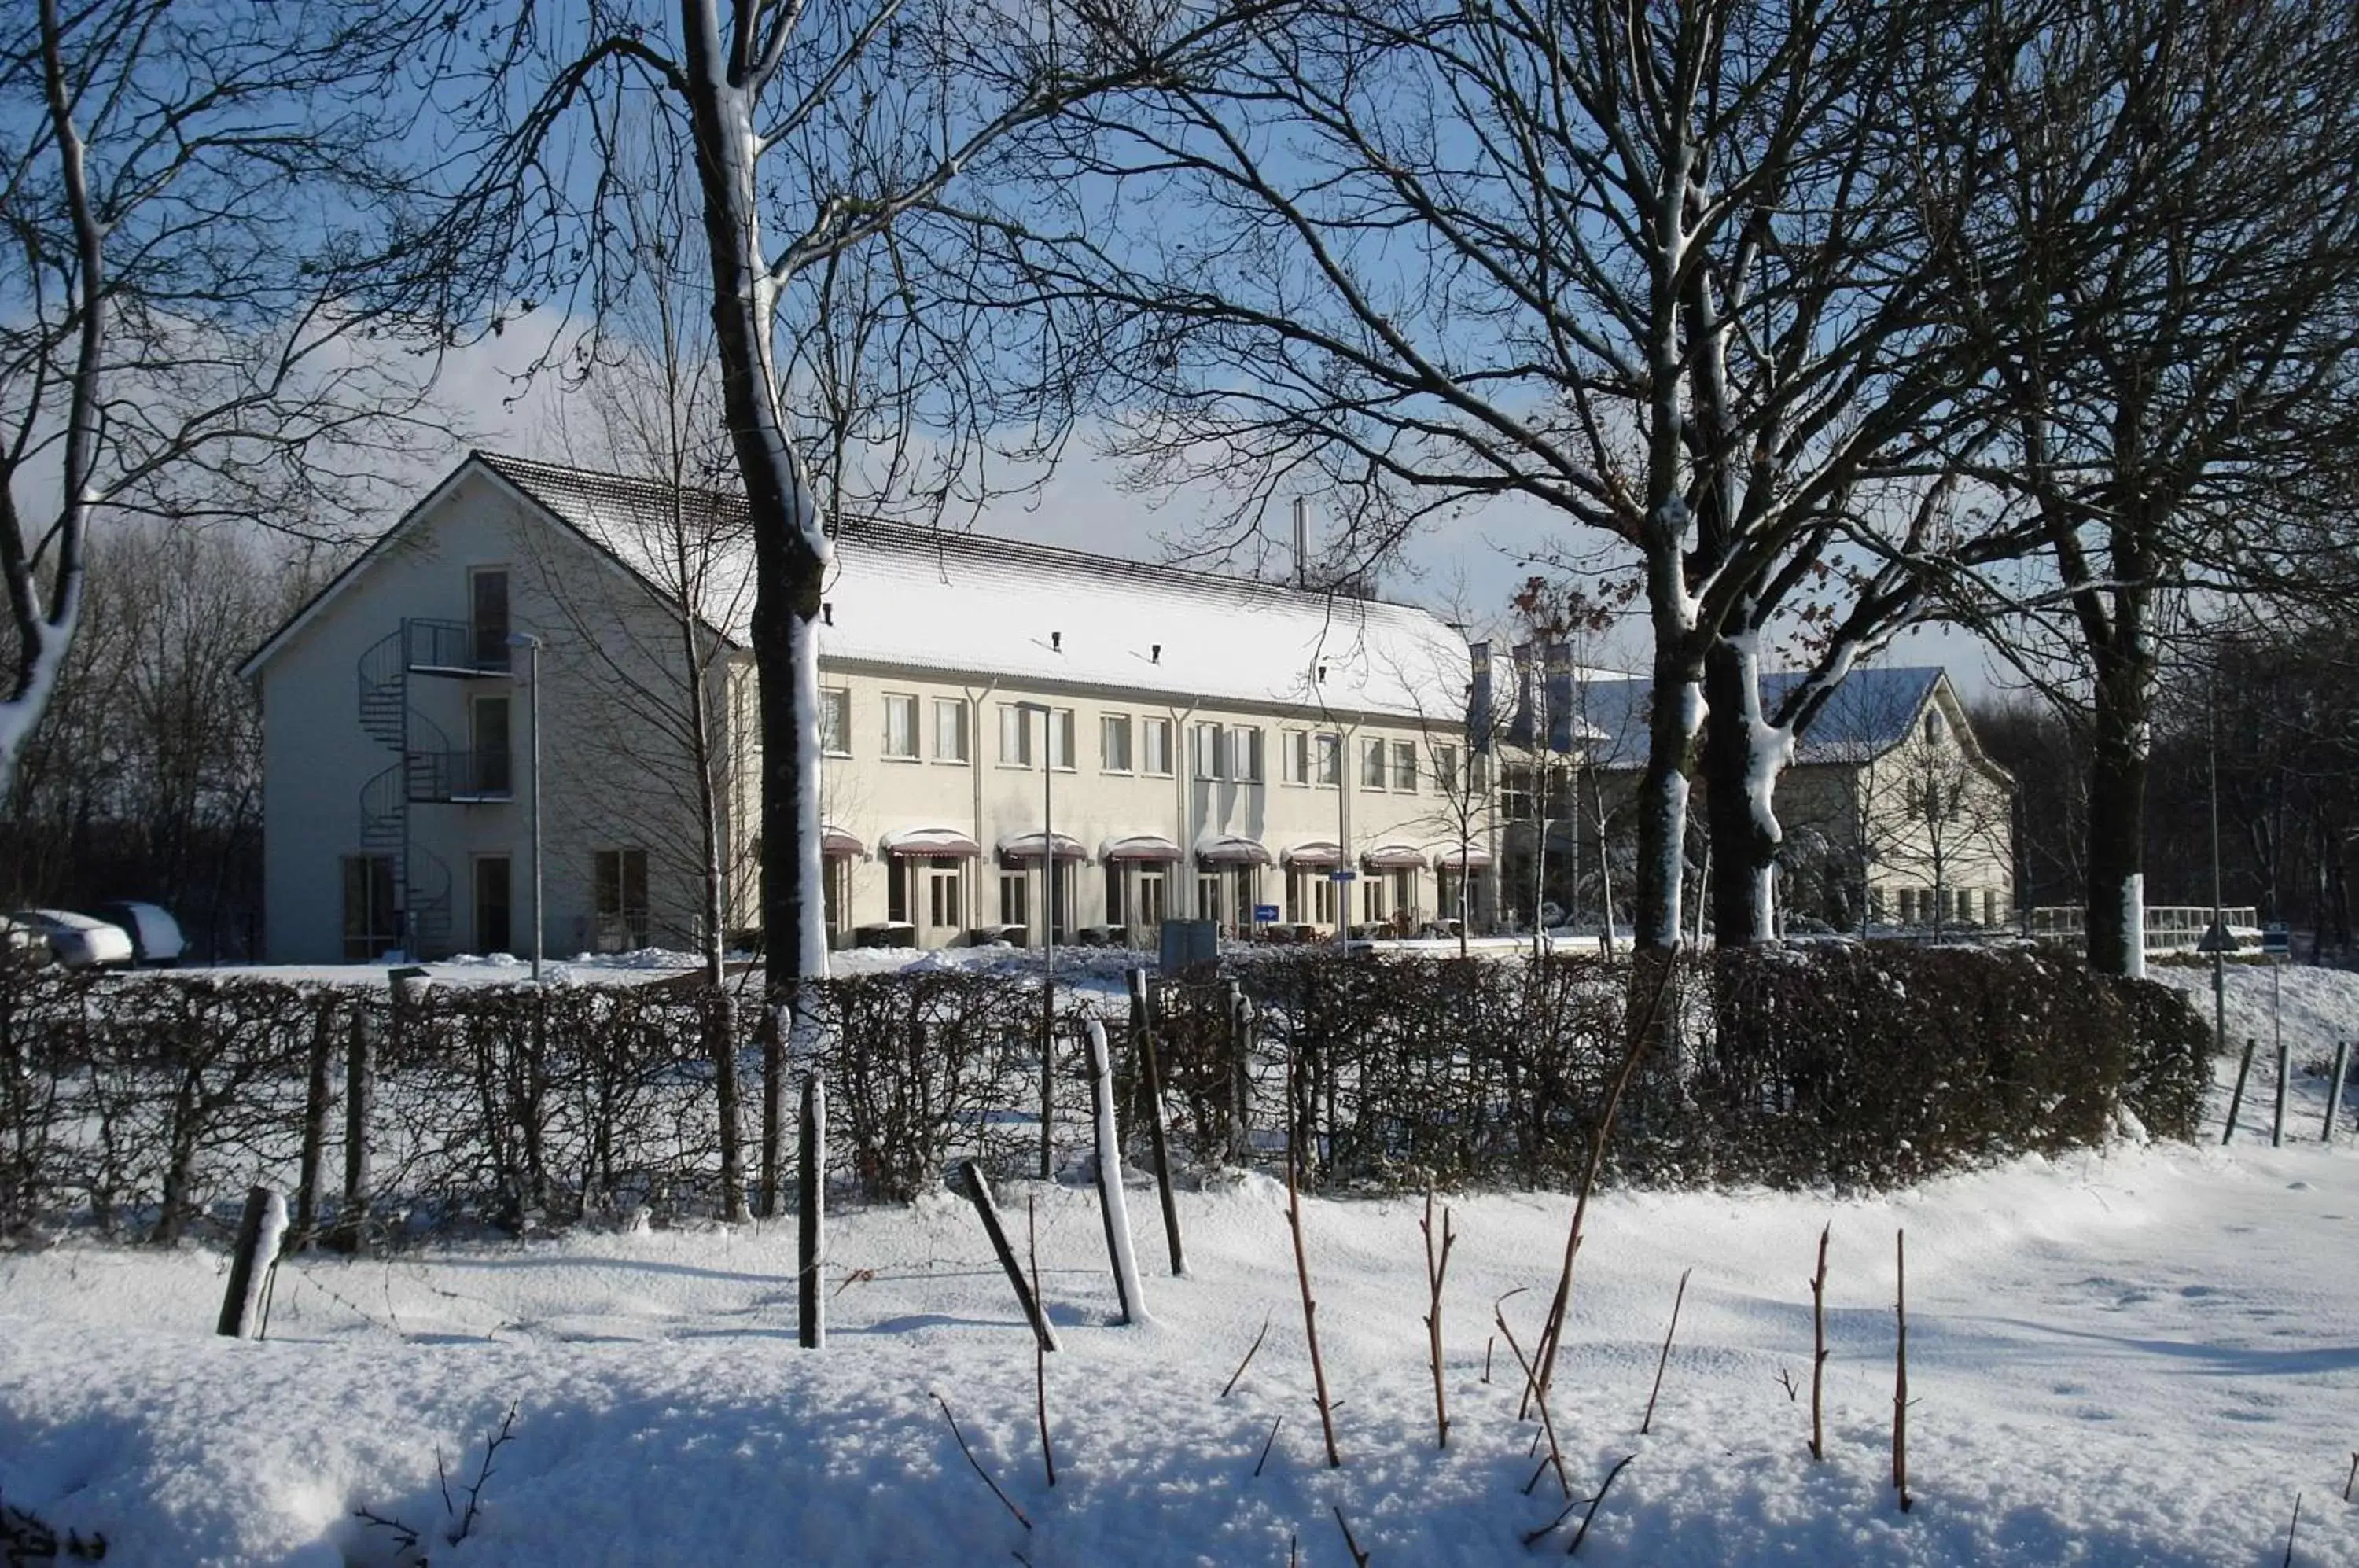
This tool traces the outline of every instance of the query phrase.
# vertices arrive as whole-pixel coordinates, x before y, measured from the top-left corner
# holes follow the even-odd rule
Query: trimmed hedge
[[[379,1235],[718,1214],[722,1203],[715,1063],[703,1031],[712,998],[678,985],[436,986],[406,1002],[379,991],[197,974],[125,978],[0,968],[0,1235],[33,1223],[84,1223],[169,1244],[196,1225],[225,1226],[249,1181],[299,1186],[310,1112],[319,1113],[313,1231],[341,1222],[346,1053],[371,1041],[378,1062],[364,1221]],[[2160,985],[2108,982],[2040,953],[1867,945],[1683,959],[1622,1108],[1606,1169],[1619,1181],[1882,1187],[2023,1151],[2088,1147],[2135,1123],[2160,1138],[2191,1137],[2208,1081],[2208,1033],[2183,996]],[[1155,1025],[1175,1147],[1186,1165],[1278,1168],[1290,1138],[1312,1185],[1367,1192],[1454,1185],[1565,1186],[1576,1180],[1626,1040],[1631,968],[1593,958],[1469,960],[1293,951],[1242,958],[1211,982],[1158,986]],[[832,1181],[874,1201],[909,1202],[965,1155],[1008,1172],[1034,1170],[1040,1144],[1039,988],[1036,977],[927,968],[821,984],[819,1065],[831,1083]],[[1087,1149],[1089,1090],[1078,1038],[1093,1013],[1109,1018],[1127,1105],[1140,1105],[1136,1046],[1103,994],[1060,996],[1049,1138],[1060,1166]],[[764,1102],[755,1007],[736,1011],[736,1055],[749,1124]]]

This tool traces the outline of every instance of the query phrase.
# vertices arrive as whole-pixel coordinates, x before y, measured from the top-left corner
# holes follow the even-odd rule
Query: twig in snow
[[[1438,1446],[1446,1450],[1450,1424],[1446,1410],[1442,1351],[1441,1295],[1450,1256],[1455,1238],[1451,1225],[1451,1211],[1445,1205],[1438,1253],[1432,1222],[1433,1198],[1429,1191],[1420,1226],[1424,1237],[1428,1278],[1430,1290],[1430,1309],[1425,1320],[1428,1329],[1436,1410]]]
[[[2354,1451],[2352,1455],[2353,1463],[2350,1474],[2346,1479],[2346,1484],[2343,1497],[2346,1502],[2351,1500],[2354,1481],[2359,1481],[2359,1451]]]
[[[1296,1118],[1289,1113],[1287,1160],[1288,1214],[1298,1269],[1309,1353],[1314,1376],[1314,1386],[1330,1468],[1340,1467],[1341,1462],[1334,1433],[1332,1412],[1316,1329],[1316,1302],[1311,1292],[1300,1212],[1298,1169],[1299,1155],[1295,1131]],[[1289,1084],[1288,1104],[1290,1107],[1297,1102],[1292,1083],[1296,1071],[1295,1054],[1289,1050],[1288,1061]]]
[[[353,1517],[370,1525],[386,1530],[394,1537],[397,1553],[406,1553],[414,1550],[419,1539],[419,1531],[396,1519],[379,1515],[365,1507],[353,1509]]]
[[[972,1467],[1020,1525],[1028,1531],[1032,1529],[1031,1521],[1000,1487],[981,1464],[967,1443],[947,1402],[938,1391],[931,1395],[943,1410],[954,1437]]]
[[[1282,1412],[1274,1421],[1253,1473],[1254,1477],[1258,1478],[1263,1472],[1283,1420]]]
[[[2298,1491],[2289,1525],[2286,1552],[2283,1561],[2284,1568],[2293,1568],[2296,1534],[2298,1529],[2301,1502],[2301,1494]]]
[[[1788,1395],[1789,1402],[1798,1402],[1799,1388],[1798,1383],[1793,1378],[1789,1368],[1780,1367],[1778,1379]]]
[[[1035,1335],[1036,1387],[1036,1410],[1048,1486],[1056,1486],[1056,1472],[1046,1404],[1045,1387],[1046,1345]],[[1040,1296],[1037,1246],[1037,1200],[1027,1194],[1027,1252],[1032,1290],[1036,1301]]]
[[[1333,1508],[1333,1512],[1343,1534],[1348,1550],[1353,1560],[1356,1568],[1367,1568],[1370,1562],[1369,1554],[1361,1549],[1338,1505]]]
[[[1654,1384],[1642,1421],[1641,1435],[1647,1435],[1650,1430],[1651,1419],[1658,1399],[1683,1299],[1685,1287],[1691,1272],[1691,1269],[1682,1271],[1675,1297],[1674,1309],[1662,1350]]]
[[[1491,1381],[1493,1352],[1495,1342],[1495,1335],[1486,1337],[1485,1353],[1482,1380],[1487,1386]]]
[[[1896,1345],[1896,1382],[1894,1402],[1892,1482],[1899,1496],[1899,1508],[1906,1513],[1914,1502],[1908,1492],[1906,1447],[1908,1399],[1907,1335],[1905,1303],[1905,1229],[1896,1231],[1897,1294],[1896,1299],[1897,1340]]]
[[[1270,1326],[1272,1311],[1266,1311],[1265,1322],[1245,1356],[1222,1390],[1219,1398],[1224,1399],[1229,1396],[1249,1364],[1263,1344]]]
[[[1568,1557],[1576,1554],[1603,1504],[1614,1482],[1636,1455],[1633,1454],[1623,1458],[1611,1469],[1567,1550]]]
[[[1831,1225],[1822,1227],[1818,1251],[1817,1269],[1811,1283],[1813,1301],[1814,1339],[1810,1453],[1814,1461],[1823,1461],[1823,1371],[1828,1356],[1825,1330],[1825,1291]]]
[[[1545,1391],[1538,1387],[1536,1368],[1531,1361],[1526,1357],[1505,1318],[1502,1304],[1507,1297],[1502,1297],[1495,1305],[1495,1322],[1501,1336],[1505,1338],[1524,1374],[1526,1397],[1537,1404],[1549,1454],[1549,1463],[1556,1471],[1563,1497],[1571,1497],[1569,1479],[1556,1437]],[[1532,1488],[1528,1483],[1525,1489],[1527,1494]]]
[[[1299,1568],[1299,1535],[1289,1533],[1289,1568]]]
[[[513,1400],[496,1433],[487,1434],[485,1450],[475,1478],[467,1488],[468,1502],[455,1527],[446,1539],[451,1545],[456,1546],[468,1538],[479,1511],[481,1495],[492,1474],[495,1451],[510,1440],[518,1407]],[[451,1508],[447,1481],[444,1486],[446,1511]],[[438,1474],[441,1468],[438,1451]]]

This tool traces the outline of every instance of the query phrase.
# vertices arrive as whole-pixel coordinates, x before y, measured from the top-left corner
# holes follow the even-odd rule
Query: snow
[[[1345,1563],[1335,1508],[1375,1564],[1500,1564],[1563,1505],[1532,1454],[1504,1344],[1485,1353],[1495,1300],[1527,1337],[1552,1281],[1571,1203],[1562,1194],[1458,1194],[1443,1321],[1451,1446],[1435,1448],[1419,1202],[1305,1198],[1305,1226],[1343,1466],[1323,1465],[1280,1186],[1256,1176],[1180,1193],[1190,1273],[1158,1279],[1156,1322],[1117,1331],[1096,1198],[1086,1185],[1013,1184],[1038,1200],[1043,1287],[1064,1346],[1045,1366],[1059,1485],[1041,1476],[1030,1337],[969,1205],[944,1192],[908,1209],[840,1209],[830,1230],[832,1333],[823,1354],[795,1348],[793,1222],[436,1248],[373,1261],[298,1255],[281,1265],[267,1341],[212,1335],[227,1262],[217,1251],[122,1249],[82,1238],[0,1257],[0,1495],[58,1528],[106,1532],[111,1563],[391,1564],[391,1541],[352,1517],[363,1506],[419,1529],[437,1564],[714,1562],[1218,1565]],[[1581,1554],[1596,1564],[2277,1564],[2299,1491],[2299,1564],[2359,1562],[2359,1512],[2340,1499],[2353,1443],[2359,1139],[2317,1142],[2321,1085],[2299,1076],[2288,1146],[2207,1141],[2016,1163],[1870,1200],[1763,1192],[1605,1192],[1594,1202],[1552,1408],[1578,1497],[1632,1454]],[[2299,1068],[2359,1024],[2359,976],[2285,969],[2284,1031]],[[1895,1229],[1908,1232],[1911,1512],[1899,1513],[1888,1486]],[[1809,1461],[1810,1276],[1820,1227],[1832,1222],[1828,1461]],[[469,1540],[451,1549],[436,1463],[448,1465],[458,1505],[510,1402],[519,1407]],[[2269,975],[2245,965],[2230,973],[2231,1030],[2268,1040]],[[1636,1436],[1680,1270],[1694,1268],[1650,1436]],[[1019,1528],[960,1455],[934,1394],[1033,1528]],[[1227,1400],[1217,1396],[1266,1320],[1270,1334]],[[2208,969],[2158,965],[2158,975],[2203,993]]]
[[[2145,931],[2143,873],[2132,873],[2124,879],[2121,889],[2121,930],[2129,934],[2127,941],[2128,953],[2125,974],[2134,978],[2145,978],[2148,971],[2141,933]]]
[[[1093,1018],[1086,1026],[1089,1058],[1093,1079],[1094,1159],[1120,1316],[1125,1323],[1138,1323],[1149,1321],[1138,1274],[1127,1210],[1118,1134],[1111,1056],[1103,1023]]]

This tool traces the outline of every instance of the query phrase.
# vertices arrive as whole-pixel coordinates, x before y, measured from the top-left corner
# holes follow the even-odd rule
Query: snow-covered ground
[[[1028,1335],[971,1210],[951,1198],[832,1218],[829,1346],[796,1347],[791,1225],[573,1237],[364,1260],[296,1258],[281,1269],[266,1342],[212,1338],[226,1260],[201,1248],[159,1254],[82,1241],[0,1258],[0,1499],[59,1527],[105,1532],[110,1563],[392,1563],[394,1534],[354,1519],[360,1508],[418,1528],[436,1563],[1349,1563],[1336,1508],[1373,1564],[1504,1563],[1564,1505],[1552,1475],[1526,1495],[1538,1425],[1517,1421],[1514,1358],[1491,1324],[1497,1299],[1527,1347],[1535,1336],[1571,1206],[1560,1194],[1460,1196],[1443,1312],[1451,1447],[1436,1449],[1417,1204],[1308,1200],[1304,1224],[1343,1465],[1324,1465],[1281,1190],[1258,1177],[1180,1199],[1190,1276],[1170,1279],[1152,1193],[1131,1194],[1150,1323],[1118,1328],[1094,1195],[1087,1186],[1010,1186],[1001,1197],[1021,1251],[1027,1199],[1038,1201],[1041,1279],[1063,1343],[1046,1367],[1058,1486],[1044,1484]],[[1576,1497],[1630,1454],[1580,1555],[1601,1563],[2279,1563],[2299,1491],[2298,1563],[2359,1563],[2359,1506],[2341,1500],[2359,1421],[2359,1138],[2318,1142],[2322,1086],[2298,1081],[2285,1149],[2249,1130],[2229,1149],[2155,1145],[1974,1173],[1875,1201],[1762,1192],[1606,1195],[1593,1209],[1552,1408]],[[2297,1065],[2359,1029],[2359,977],[2287,971],[2285,1024]],[[1820,1226],[1832,1224],[1827,1461],[1807,1456],[1810,1269]],[[1908,1231],[1910,1512],[1889,1486],[1896,1228]],[[2263,1119],[2271,1093],[2265,972],[2233,975],[2229,1030],[2263,1039],[2245,1125]],[[510,1404],[517,1410],[465,1542],[442,1542]],[[1637,1434],[1680,1275],[1693,1269],[1651,1433]],[[1022,1528],[962,1458],[936,1394],[1032,1528]],[[1226,1400],[1219,1393],[1266,1318],[1269,1336]],[[1529,1552],[1560,1556],[1571,1524]]]

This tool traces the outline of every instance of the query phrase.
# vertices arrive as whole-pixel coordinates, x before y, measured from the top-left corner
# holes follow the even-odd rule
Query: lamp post
[[[1053,1094],[1054,966],[1056,887],[1053,824],[1053,750],[1055,713],[1049,703],[1026,701],[1016,704],[1020,713],[1039,712],[1043,722],[1043,824],[1041,839],[1043,944],[1043,1027],[1040,1061],[1041,1134],[1038,1173],[1042,1181],[1054,1179],[1050,1101]]]
[[[540,637],[527,633],[511,633],[506,639],[508,647],[527,650],[527,665],[530,787],[527,806],[530,840],[530,872],[532,883],[530,976],[536,985],[542,980],[544,944],[541,803],[541,732],[539,690]]]

